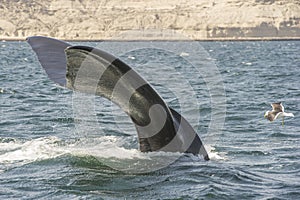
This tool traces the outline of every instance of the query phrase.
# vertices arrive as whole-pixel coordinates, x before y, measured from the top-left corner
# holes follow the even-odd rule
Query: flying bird
[[[290,113],[284,112],[284,107],[281,102],[277,102],[279,103],[272,103],[271,105],[272,107],[272,111],[266,111],[264,117],[268,119],[269,121],[273,121],[277,119],[278,117],[282,117],[282,125],[284,125],[284,117],[294,117],[293,113]]]

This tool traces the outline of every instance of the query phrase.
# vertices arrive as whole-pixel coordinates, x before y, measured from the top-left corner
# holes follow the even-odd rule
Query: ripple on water
[[[226,91],[226,113],[211,108],[211,103],[216,103],[210,90],[214,85],[207,85],[212,77],[205,79],[181,57],[155,49],[134,50],[122,57],[142,74],[168,102],[170,106],[179,109],[187,108],[185,118],[196,121],[201,137],[206,145],[216,148],[210,152],[211,161],[206,162],[195,156],[185,155],[171,165],[153,172],[128,174],[111,166],[125,167],[142,160],[151,161],[149,154],[143,154],[136,150],[138,145],[135,129],[131,122],[115,108],[111,108],[109,103],[96,98],[95,113],[96,119],[84,121],[76,118],[73,105],[72,92],[55,86],[46,76],[29,46],[24,42],[4,42],[5,49],[1,49],[0,99],[0,186],[3,199],[39,198],[76,199],[212,199],[298,199],[300,190],[299,139],[300,126],[297,119],[300,110],[299,77],[299,61],[300,43],[296,41],[275,41],[271,42],[206,42],[201,44],[209,53],[221,73],[223,82],[215,81],[219,84],[214,93]],[[295,118],[286,119],[284,128],[278,120],[271,124],[263,118],[264,111],[272,109],[269,104],[278,101],[284,102],[287,110],[295,114]],[[226,114],[225,125],[221,131],[215,131],[210,123],[214,113],[218,119]],[[134,43],[106,42],[112,51],[128,46],[132,47]],[[178,92],[188,100],[194,100],[183,105],[174,92]],[[184,90],[186,85],[191,86],[196,99]],[[100,43],[79,43],[85,45],[105,45],[105,41]],[[197,60],[190,51],[186,59]],[[166,159],[172,155],[152,154]],[[120,123],[118,128],[115,121]],[[80,128],[85,122],[87,125]]]

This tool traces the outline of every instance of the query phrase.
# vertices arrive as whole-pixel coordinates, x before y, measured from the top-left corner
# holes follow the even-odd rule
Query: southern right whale
[[[139,147],[142,152],[158,151],[191,153],[197,155],[202,155],[205,160],[209,160],[208,154],[199,136],[186,119],[173,109],[169,107],[147,81],[142,78],[139,74],[126,64],[119,59],[108,53],[92,47],[84,46],[73,46],[65,42],[51,38],[39,36],[27,37],[27,41],[35,52],[40,63],[51,80],[60,85],[76,91],[93,94],[107,98],[118,105],[123,111],[129,115],[136,128],[139,141]]]

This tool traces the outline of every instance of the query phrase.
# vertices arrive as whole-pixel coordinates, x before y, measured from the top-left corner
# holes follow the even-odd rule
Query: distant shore
[[[214,38],[204,39],[186,40],[167,38],[159,39],[161,38],[151,38],[131,39],[84,39],[78,38],[74,39],[60,38],[55,38],[57,39],[66,41],[81,42],[88,42],[93,41],[91,42],[111,41],[129,42],[144,41],[197,41],[201,42],[224,41],[291,41],[300,40],[300,37],[274,37],[264,38],[260,37],[262,38]],[[26,41],[26,38],[11,37],[3,38],[0,37],[0,41]]]
[[[126,41],[185,40],[208,41],[289,40],[300,40],[300,1],[272,0],[209,0],[205,1],[193,0],[188,1],[184,0],[149,0],[145,1],[139,0],[114,0],[106,1],[78,0],[51,1],[41,0],[15,1],[4,0],[0,7],[1,18],[0,23],[0,40],[20,41],[25,40],[27,36],[41,35],[69,41],[103,41],[114,40]]]

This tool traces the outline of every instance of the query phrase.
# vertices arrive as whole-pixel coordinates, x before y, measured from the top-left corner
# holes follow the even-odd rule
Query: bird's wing
[[[275,120],[284,113],[282,112],[277,112],[279,113],[274,113],[275,116],[273,120]]]
[[[284,105],[283,107],[282,103],[280,103],[282,110],[283,113],[284,111]]]
[[[289,113],[283,112],[282,116],[283,115],[285,117],[294,117],[294,114],[293,113]]]
[[[271,104],[273,111],[279,112],[283,112],[283,107],[281,103],[281,102],[277,103],[273,103]]]
[[[273,121],[275,117],[275,116],[274,112],[268,112],[267,117],[267,118],[269,121]]]

